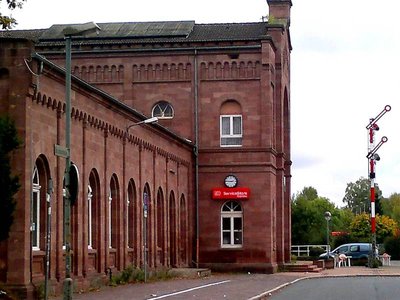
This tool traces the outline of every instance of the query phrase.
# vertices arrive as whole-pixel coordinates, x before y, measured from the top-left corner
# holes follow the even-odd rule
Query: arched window
[[[127,220],[126,224],[127,228],[126,227],[127,235],[126,239],[127,241],[127,247],[130,248],[134,248],[136,241],[136,211],[137,207],[136,194],[136,189],[134,181],[131,179],[128,185],[127,197],[126,202],[127,200]]]
[[[152,117],[157,117],[160,119],[172,119],[174,116],[174,112],[173,108],[171,104],[165,101],[160,101],[153,107],[152,112]]]
[[[41,231],[40,216],[41,205],[40,196],[41,190],[39,174],[37,167],[35,165],[33,173],[33,187],[32,210],[32,223],[31,227],[32,233],[32,246],[33,250],[40,250],[40,229]]]
[[[93,267],[97,270],[101,270],[100,259],[98,252],[100,248],[100,229],[102,225],[100,222],[102,220],[100,211],[102,207],[101,203],[100,182],[97,170],[96,169],[92,169],[89,176],[88,193],[87,198],[88,204],[87,209],[88,225],[88,240],[87,240],[89,252],[90,259],[93,263]]]
[[[230,248],[241,247],[243,244],[243,214],[241,204],[235,201],[230,201],[225,203],[222,207],[221,212],[221,247],[226,248]]]

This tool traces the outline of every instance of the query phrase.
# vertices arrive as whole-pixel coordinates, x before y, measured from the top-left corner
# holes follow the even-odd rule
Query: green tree
[[[15,24],[16,26],[17,22],[11,15],[5,15],[0,12],[0,24],[3,30],[4,29],[11,29]],[[23,2],[25,2],[28,0],[6,0],[8,10],[13,10],[17,8],[22,8],[23,4]],[[2,1],[3,0],[0,0],[0,5]]]
[[[370,215],[366,213],[362,213],[357,215],[356,215],[350,225],[351,234],[355,240],[367,242],[370,241],[371,231]],[[377,243],[382,243],[388,237],[394,236],[398,227],[397,223],[392,219],[388,216],[382,215],[377,214],[375,219],[376,223],[376,235]]]
[[[10,153],[18,147],[20,143],[14,122],[8,117],[0,117],[0,189],[1,193],[0,202],[0,241],[7,239],[9,235],[10,228],[13,222],[13,213],[16,205],[13,197],[20,187],[18,177],[11,174]]]
[[[319,197],[316,189],[307,186],[302,192],[297,194],[292,201],[292,244],[326,244],[327,223],[324,217],[325,211],[330,211],[332,215],[332,219],[331,224],[335,224],[338,223],[339,214],[338,210],[333,203],[330,202],[327,198]]]
[[[399,224],[400,224],[400,194],[396,193],[394,193],[388,198],[383,198],[381,201],[382,214],[389,216],[393,219]]]
[[[318,193],[316,189],[310,186],[311,187],[304,187],[302,191],[302,192],[297,195],[297,199],[302,198],[303,198],[307,200],[313,200],[317,198],[318,198]]]
[[[348,209],[355,213],[369,212],[370,206],[370,180],[362,177],[354,183],[351,182],[347,184],[345,195],[343,201]],[[380,214],[382,213],[380,205],[380,200],[382,197],[382,193],[380,190],[378,184],[375,187],[375,212]]]

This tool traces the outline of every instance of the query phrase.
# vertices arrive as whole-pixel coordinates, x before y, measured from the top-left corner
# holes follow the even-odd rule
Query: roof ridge
[[[233,22],[215,23],[195,23],[195,25],[202,25],[200,26],[206,25],[210,25],[214,26],[221,25],[236,25],[234,24],[241,25],[248,25],[265,24],[269,24],[266,22],[258,21],[260,22]]]

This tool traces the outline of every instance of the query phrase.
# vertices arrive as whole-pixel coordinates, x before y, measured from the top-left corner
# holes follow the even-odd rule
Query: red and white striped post
[[[375,155],[372,155],[372,156],[369,161],[369,170],[370,188],[370,192],[371,212],[371,231],[372,235],[376,235],[376,231],[375,210]],[[376,124],[375,123],[376,126],[371,127],[370,130],[370,146],[371,146],[369,150],[371,150],[375,147],[374,142],[374,131],[379,129],[374,129],[374,127],[378,128]]]
[[[369,134],[368,153],[367,157],[369,160],[369,168],[370,190],[371,212],[371,226],[372,246],[372,250],[370,254],[369,261],[369,266],[371,267],[373,266],[372,262],[374,258],[376,251],[376,232],[375,195],[375,168],[376,162],[380,159],[378,154],[375,152],[381,147],[383,143],[387,142],[387,137],[382,137],[379,143],[375,147],[375,131],[379,130],[379,126],[377,125],[377,121],[387,112],[391,110],[391,106],[387,105],[385,107],[376,118],[370,120],[370,122],[366,128],[369,130]]]

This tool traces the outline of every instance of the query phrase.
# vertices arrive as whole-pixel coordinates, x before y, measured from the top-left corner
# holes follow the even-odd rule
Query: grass
[[[139,282],[145,282],[145,274],[143,270],[138,268],[134,268],[133,266],[129,266],[117,275],[113,275],[109,284],[112,286],[115,286],[123,284]],[[175,276],[170,275],[167,269],[159,269],[161,270],[151,271],[147,273],[147,281],[154,281],[167,280],[172,278]]]

